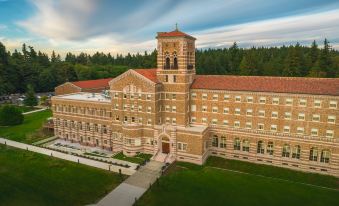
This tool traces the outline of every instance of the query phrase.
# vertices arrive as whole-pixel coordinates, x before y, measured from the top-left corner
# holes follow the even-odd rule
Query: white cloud
[[[292,42],[310,42],[314,40],[324,40],[325,38],[332,39],[337,39],[339,32],[339,9],[330,11],[313,14],[286,17],[262,21],[253,22],[237,25],[218,28],[197,32],[195,36],[198,40],[198,47],[214,47],[229,46],[235,41],[239,42],[241,46],[266,46],[288,44]]]

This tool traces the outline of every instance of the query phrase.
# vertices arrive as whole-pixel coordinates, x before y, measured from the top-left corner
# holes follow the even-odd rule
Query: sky
[[[78,53],[82,52],[93,53],[97,51],[115,54],[119,53],[126,54],[127,52],[134,53],[154,50],[156,46],[156,32],[174,30],[176,22],[180,30],[197,38],[197,49],[229,47],[236,41],[240,47],[248,48],[254,46],[278,46],[294,44],[298,42],[304,45],[309,45],[315,39],[320,46],[325,38],[329,40],[333,48],[339,50],[339,0],[187,0],[0,0],[0,40],[9,50],[20,49],[23,43],[32,45],[35,49],[50,53],[54,50],[64,56],[67,52]]]

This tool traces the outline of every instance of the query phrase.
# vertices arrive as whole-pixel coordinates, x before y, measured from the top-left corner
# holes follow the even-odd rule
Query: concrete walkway
[[[134,169],[122,167],[114,165],[89,159],[59,152],[31,145],[18,142],[2,138],[0,138],[0,144],[4,144],[17,148],[31,151],[46,155],[51,156],[62,159],[83,164],[102,169],[107,170],[114,172],[119,172],[119,168],[121,170],[122,174],[131,175],[135,173]]]
[[[47,110],[47,108],[43,108],[41,109],[35,110],[23,113],[21,114],[25,115],[33,113],[42,111]]]
[[[139,199],[147,190],[151,183],[152,185],[161,174],[161,169],[164,163],[155,161],[151,161],[132,175],[121,184],[117,187],[100,201],[96,204],[99,206],[131,206],[135,203],[135,199]]]

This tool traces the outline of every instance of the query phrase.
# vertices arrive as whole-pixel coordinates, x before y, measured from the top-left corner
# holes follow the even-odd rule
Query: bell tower
[[[176,111],[174,114],[165,112],[162,118],[163,122],[168,122],[169,118],[172,124],[174,117],[176,125],[187,126],[189,123],[189,96],[190,86],[194,79],[196,73],[195,66],[195,38],[185,33],[180,31],[176,25],[175,30],[170,32],[157,32],[157,49],[158,53],[157,58],[157,78],[163,85],[164,92],[163,105],[166,107],[175,107]],[[176,97],[171,99],[166,97]]]

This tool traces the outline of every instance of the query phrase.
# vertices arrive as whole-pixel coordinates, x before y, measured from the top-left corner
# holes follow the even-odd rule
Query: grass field
[[[17,108],[23,113],[39,109],[40,108],[34,107],[22,106],[16,105],[12,105],[15,106]]]
[[[52,112],[50,110],[46,110],[44,111],[38,112],[30,114],[24,115],[24,120],[23,124],[14,126],[4,127],[0,127],[0,137],[2,137],[10,139],[16,141],[27,143],[32,143],[40,140],[44,138],[38,135],[34,135],[42,126],[42,125],[46,120],[47,118],[52,116]]]
[[[97,201],[114,188],[121,183],[125,176],[120,177],[119,174],[113,173],[83,165],[49,157],[39,154],[7,147],[0,145],[0,205],[4,205],[8,206],[15,205],[64,205],[83,205],[93,203]]]
[[[315,205],[324,206],[332,206],[339,205],[339,190],[329,189],[293,182],[294,181],[309,183],[320,183],[320,185],[337,188],[339,183],[337,178],[326,176],[316,175],[276,168],[271,172],[272,168],[267,167],[260,169],[261,165],[246,163],[215,158],[211,158],[205,166],[198,166],[186,163],[177,163],[170,167],[166,175],[160,178],[159,184],[154,184],[151,189],[146,192],[138,202],[137,205],[174,205],[178,206],[183,205],[188,205],[201,206],[206,205],[210,206],[225,205],[229,206],[236,205],[304,205],[311,206]],[[231,169],[238,169],[241,171],[253,173],[248,174],[213,168],[220,165],[224,168]],[[273,177],[283,178],[292,181],[287,181],[268,177],[258,176],[264,174]],[[238,162],[242,166],[236,166]],[[315,180],[317,176],[321,180]],[[288,175],[284,175],[287,171]]]
[[[143,163],[145,160],[149,160],[152,156],[153,155],[149,154],[140,153],[132,157],[125,156],[122,152],[121,152],[117,153],[117,154],[113,156],[113,158],[126,161],[139,164]]]

